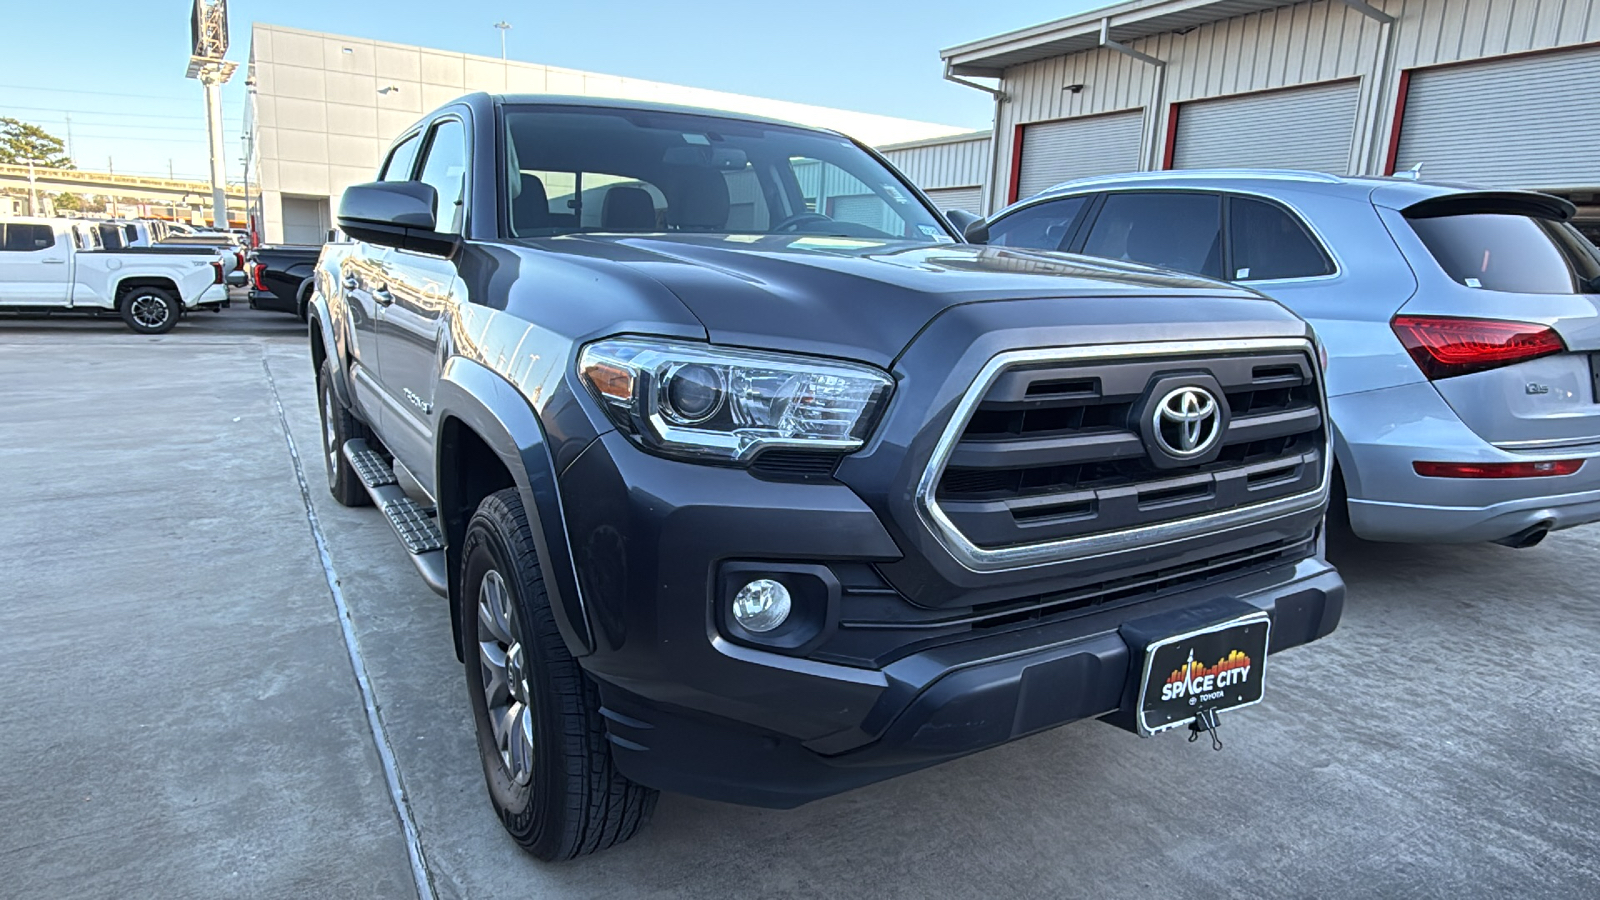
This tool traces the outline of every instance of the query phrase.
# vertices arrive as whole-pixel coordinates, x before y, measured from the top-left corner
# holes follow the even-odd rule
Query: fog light
[[[732,606],[733,615],[738,624],[747,630],[756,633],[767,633],[783,624],[791,611],[791,598],[788,590],[780,583],[772,579],[760,578],[747,583],[735,595]]]

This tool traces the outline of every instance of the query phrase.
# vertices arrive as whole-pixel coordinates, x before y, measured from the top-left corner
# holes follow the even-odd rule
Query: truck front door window
[[[436,208],[436,231],[448,234],[460,234],[462,230],[466,179],[466,145],[464,128],[459,120],[447,119],[435,127],[430,140],[425,161],[417,180],[433,187],[437,193]]]

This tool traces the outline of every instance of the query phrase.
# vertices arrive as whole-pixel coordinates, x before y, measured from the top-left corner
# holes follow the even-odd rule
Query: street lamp
[[[506,52],[506,32],[512,28],[511,24],[503,20],[494,24],[494,27],[499,30],[502,50],[502,60],[505,61],[507,57]]]

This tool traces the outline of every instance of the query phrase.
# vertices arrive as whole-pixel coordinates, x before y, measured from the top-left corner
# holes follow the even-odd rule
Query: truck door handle
[[[341,282],[344,288],[351,291],[358,290],[360,286],[360,282],[353,276],[345,276]]]
[[[61,259],[48,259],[40,261],[44,264],[53,265],[64,265],[67,260]]]
[[[385,305],[391,305],[394,301],[394,297],[385,285],[380,285],[373,288],[372,293],[373,298],[380,304]]]

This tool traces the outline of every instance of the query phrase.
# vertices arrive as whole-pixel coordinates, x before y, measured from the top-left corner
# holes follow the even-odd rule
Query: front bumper
[[[1487,443],[1463,423],[1429,383],[1417,383],[1331,398],[1330,405],[1338,436],[1337,452],[1346,487],[1351,528],[1367,540],[1428,543],[1484,542],[1504,539],[1535,529],[1557,530],[1600,520],[1600,444],[1546,450],[1536,453],[1504,450]],[[1423,478],[1411,466],[1416,461],[1471,462],[1526,462],[1557,459],[1585,459],[1585,465],[1573,475],[1506,479]]]
[[[618,768],[642,784],[718,800],[786,808],[1082,719],[1130,708],[1138,661],[1118,629],[1127,620],[1179,612],[1230,596],[1272,615],[1272,652],[1320,638],[1333,630],[1341,614],[1344,588],[1336,572],[1318,557],[1291,559],[1228,576],[1015,624],[932,638],[885,655],[882,665],[851,665],[739,643],[718,622],[720,569],[728,561],[823,564],[841,572],[895,562],[902,552],[877,515],[851,488],[837,482],[801,483],[764,480],[745,470],[680,463],[648,456],[615,431],[593,442],[560,476],[565,511],[583,598],[596,638],[596,650],[579,661],[598,684]],[[1035,581],[1007,588],[1020,598],[1045,590]]]
[[[603,681],[600,688],[616,765],[632,779],[653,787],[732,803],[788,808],[1005,743],[1084,718],[1131,718],[1142,660],[1117,630],[1131,613],[1126,607],[1057,623],[936,648],[900,659],[882,672],[885,682],[861,724],[850,735],[807,741],[653,701]],[[1322,560],[1312,558],[1249,578],[1259,588],[1237,598],[1271,616],[1271,654],[1315,640],[1333,631],[1343,610],[1344,586],[1337,573]],[[1167,596],[1141,605],[1134,616],[1159,616],[1210,603],[1218,595],[1212,589]],[[866,744],[836,753],[838,746],[865,738]],[[825,687],[820,673],[812,690]]]

